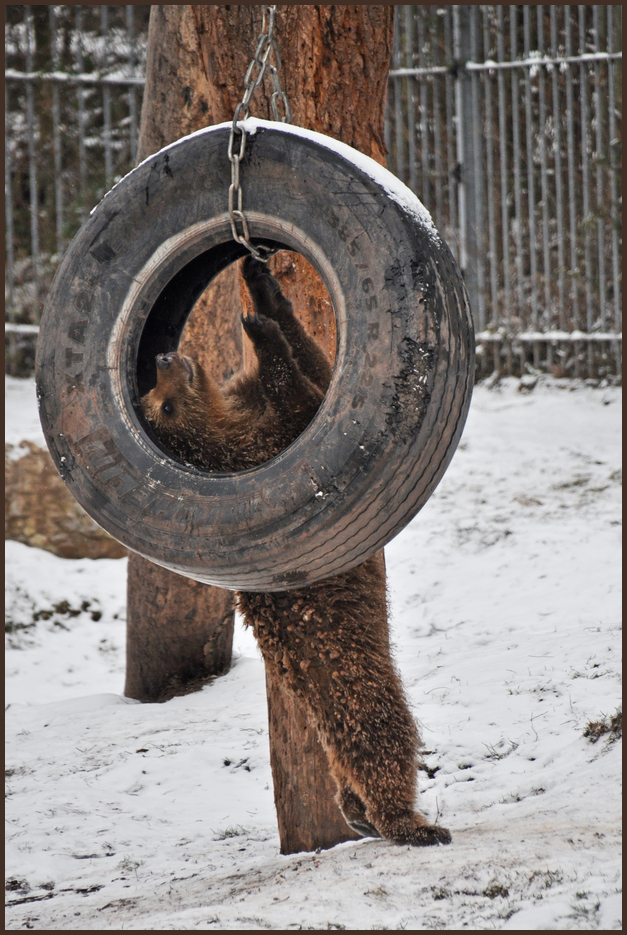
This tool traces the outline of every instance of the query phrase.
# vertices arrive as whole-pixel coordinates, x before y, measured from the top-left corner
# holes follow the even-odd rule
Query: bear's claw
[[[373,825],[364,819],[353,819],[349,820],[344,816],[346,822],[351,829],[364,837],[369,837],[381,839],[381,835]]]
[[[272,329],[267,328],[271,321],[264,316],[254,313],[241,316],[242,324],[247,333],[251,338],[255,335],[260,335]]]

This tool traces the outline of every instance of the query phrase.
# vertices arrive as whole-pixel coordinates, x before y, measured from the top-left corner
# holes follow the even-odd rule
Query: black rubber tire
[[[194,302],[212,278],[245,251],[232,240],[226,206],[231,171],[227,156],[228,126],[209,128],[161,150],[125,177],[101,202],[69,246],[48,298],[39,338],[37,380],[41,419],[51,454],[67,486],[87,512],[122,544],[170,570],[229,589],[271,591],[303,586],[353,567],[375,553],[410,521],[435,489],[457,446],[469,406],[474,370],[474,336],[465,288],[451,253],[424,215],[386,188],[397,181],[374,163],[322,145],[323,137],[300,135],[281,125],[260,122],[248,141],[242,170],[244,205],[253,239],[279,244],[303,254],[318,270],[332,299],[338,327],[338,349],[332,381],[321,409],[306,431],[282,455],[254,469],[234,474],[212,474],[178,463],[159,445],[142,417],[139,399],[154,381],[154,355],[175,348]]]

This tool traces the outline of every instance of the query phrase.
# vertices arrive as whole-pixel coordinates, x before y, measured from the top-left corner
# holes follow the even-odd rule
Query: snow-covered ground
[[[508,379],[492,388],[477,386],[462,443],[440,487],[413,523],[386,548],[397,660],[425,740],[427,772],[420,772],[420,809],[452,830],[452,846],[414,849],[366,839],[314,854],[279,856],[268,749],[263,667],[251,635],[238,626],[233,669],[200,692],[159,705],[140,705],[123,698],[125,560],[67,561],[16,543],[7,542],[8,929],[130,930],[287,929],[619,929],[620,924],[620,742],[610,731],[594,741],[583,735],[589,722],[608,722],[620,706],[620,389],[541,380],[532,392],[519,392],[519,380]],[[7,381],[9,441],[38,436],[32,383]]]

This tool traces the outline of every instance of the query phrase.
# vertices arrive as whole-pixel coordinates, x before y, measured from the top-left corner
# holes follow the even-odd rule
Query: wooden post
[[[282,62],[280,81],[289,98],[294,124],[332,135],[385,165],[383,123],[388,71],[393,46],[393,6],[282,5],[277,10],[276,31]],[[192,6],[161,5],[151,7],[147,72],[138,157],[143,158],[173,140],[201,127],[231,119],[244,90],[243,78],[254,51],[261,27],[261,7],[238,5]],[[267,672],[270,748],[282,853],[323,848],[357,837],[345,823],[333,799],[335,789],[323,749],[296,700]],[[142,682],[155,684],[155,678],[146,676],[146,667],[162,665],[152,647],[140,661],[147,627],[139,622],[142,613],[160,633],[171,641],[178,639],[170,598],[160,599],[158,594],[176,595],[180,617],[195,599],[193,582],[172,583],[172,574],[135,558],[129,563],[133,589],[145,597],[129,606],[128,667],[143,665]],[[219,375],[228,376],[242,361],[241,335],[232,330],[242,304],[237,284],[237,270],[221,273],[222,293],[214,292],[197,308],[182,337],[181,350],[203,351],[203,364]],[[332,359],[335,348],[335,324],[327,295],[316,273],[302,257],[283,253],[272,261],[272,268],[304,324]],[[214,627],[227,626],[219,589],[204,587]],[[270,118],[270,83],[255,92],[250,109],[254,116]],[[202,626],[202,612],[189,617]],[[202,314],[211,303],[213,315]],[[184,650],[176,656],[182,661],[187,657]]]
[[[234,598],[231,592],[201,584],[159,567],[133,553],[129,557],[127,584],[127,658],[125,695],[146,702],[159,702],[197,690],[211,678],[226,672],[230,669],[234,623]]]
[[[316,732],[295,696],[285,690],[281,681],[274,678],[270,669],[266,667],[266,680],[271,764],[274,796],[280,839],[280,853],[285,854],[329,848],[338,843],[361,837],[347,826],[335,801],[336,786],[329,770],[327,758]]]
[[[144,702],[158,702],[196,690],[209,679],[228,671],[231,660],[234,619],[234,596],[231,592],[203,585],[159,567],[135,554],[130,553],[127,580],[126,695]],[[154,5],[151,9],[149,29],[147,74],[138,147],[138,162],[169,143],[214,121],[207,113],[208,85],[202,66],[198,37],[190,7]],[[226,270],[199,301],[186,327],[181,344],[181,351],[193,351],[207,369],[225,380],[242,365],[242,338],[238,315],[238,286],[237,269]],[[207,314],[208,307],[225,309],[222,315]]]

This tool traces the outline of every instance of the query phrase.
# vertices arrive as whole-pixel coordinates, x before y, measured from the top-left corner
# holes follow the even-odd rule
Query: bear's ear
[[[191,384],[194,382],[195,372],[195,366],[193,361],[189,358],[185,356],[181,356],[180,359],[182,365],[187,374],[189,383]]]

